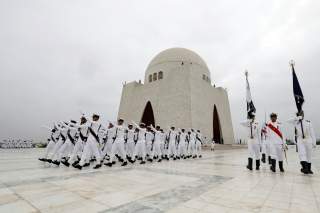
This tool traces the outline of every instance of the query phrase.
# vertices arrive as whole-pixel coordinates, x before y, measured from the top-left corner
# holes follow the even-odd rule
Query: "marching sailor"
[[[271,165],[270,169],[272,172],[276,172],[276,161],[278,160],[280,172],[284,172],[283,163],[283,151],[285,152],[286,147],[284,143],[284,137],[282,131],[281,123],[277,121],[277,114],[273,113],[270,115],[271,121],[268,122],[266,130],[266,139],[268,140],[270,147],[271,161]]]
[[[109,123],[108,128],[107,128],[104,140],[105,141],[104,146],[102,150],[102,158],[106,158],[108,160],[110,159],[111,151],[115,135],[115,129],[114,125],[110,122]]]
[[[120,156],[123,161],[122,165],[120,166],[125,166],[127,165],[127,161],[124,144],[125,140],[125,133],[127,130],[127,128],[123,125],[124,121],[122,118],[118,119],[118,124],[113,126],[115,126],[115,132],[114,141],[112,146],[110,158],[108,163],[104,164],[110,167],[112,166],[113,158],[114,158],[116,153],[120,154]]]
[[[179,142],[178,151],[180,156],[179,157],[186,159],[187,155],[186,142],[187,132],[186,134],[185,129],[181,129],[181,131],[179,135]]]
[[[252,170],[253,168],[253,161],[255,158],[256,166],[256,170],[259,170],[260,168],[260,153],[261,133],[258,122],[255,121],[255,115],[252,113],[251,112],[249,119],[245,120],[246,121],[241,122],[241,125],[245,127],[247,131],[248,135],[248,142],[247,140],[248,148],[248,152],[249,152],[247,169]]]
[[[74,125],[77,127],[78,131],[78,140],[77,140],[73,150],[67,163],[65,161],[64,165],[69,166],[70,164],[74,164],[74,165],[78,164],[81,158],[82,150],[83,152],[84,144],[86,143],[88,132],[88,127],[86,126],[80,126],[83,125],[87,122],[87,120],[83,115],[80,120],[80,125]]]
[[[135,158],[141,157],[141,161],[140,164],[145,164],[146,150],[146,131],[145,124],[141,122],[139,127],[134,121],[133,123],[138,131],[137,136],[137,142],[135,148],[134,154]]]
[[[160,131],[160,126],[156,126],[156,128],[154,128],[151,124],[151,128],[154,132],[154,136],[153,153],[155,158],[157,159],[159,158],[158,162],[161,162],[162,161],[161,156],[162,156],[161,147],[162,143],[161,141],[163,137],[162,136],[161,129]]]
[[[56,142],[58,141],[60,136],[60,132],[54,127],[51,131],[50,138],[48,138],[48,146],[47,144],[45,155],[44,154],[43,158],[39,158],[40,161],[44,161],[44,162],[48,161],[49,157],[49,155],[51,155],[55,146]]]
[[[92,121],[89,122],[82,125],[83,126],[87,126],[88,128],[88,137],[84,147],[83,153],[81,157],[79,164],[75,167],[81,170],[84,165],[88,163],[89,158],[91,158],[91,156],[94,156],[96,161],[96,165],[92,168],[97,169],[101,167],[101,155],[99,150],[99,146],[100,138],[99,140],[100,130],[102,126],[99,122],[100,115],[94,114],[92,116]]]
[[[297,117],[288,121],[291,125],[292,124],[295,128],[296,135],[295,136],[297,140],[298,150],[299,157],[302,168],[301,167],[301,172],[305,174],[313,174],[313,173],[311,169],[312,159],[312,148],[316,149],[316,139],[315,135],[314,130],[310,121],[304,119],[304,115],[303,111],[299,111],[301,112],[297,113]]]
[[[152,162],[153,160],[153,147],[154,139],[154,135],[151,129],[152,128],[148,126],[147,128],[146,135],[146,156],[148,161]]]
[[[132,124],[130,124],[129,123],[128,128],[126,132],[126,142],[127,158],[129,162],[133,163],[134,161],[133,162],[134,157],[135,141],[134,142],[135,131]]]
[[[202,140],[202,136],[199,129],[198,131],[197,129],[196,138],[196,142],[195,146],[196,144],[195,150],[196,148],[196,157],[198,157],[198,154],[200,159],[202,156],[201,154],[202,150],[202,142],[203,144]]]
[[[176,160],[177,152],[176,147],[177,131],[176,133],[175,128],[176,127],[172,126],[167,135],[168,147],[168,158],[173,157],[173,160]]]

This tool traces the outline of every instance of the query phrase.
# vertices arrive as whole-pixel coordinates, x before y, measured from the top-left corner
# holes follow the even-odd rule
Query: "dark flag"
[[[296,104],[299,114],[302,110],[302,106],[304,102],[304,98],[299,82],[295,72],[294,66],[294,62],[292,61],[291,60],[290,64],[292,68],[293,82],[293,91]]]
[[[248,73],[247,71],[245,72],[246,78],[246,94],[247,110],[247,118],[250,119],[255,115],[256,109],[254,105],[252,100],[250,88],[248,80]]]

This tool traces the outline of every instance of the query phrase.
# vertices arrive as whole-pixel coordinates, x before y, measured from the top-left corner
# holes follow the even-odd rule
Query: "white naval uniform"
[[[111,153],[109,162],[112,163],[113,159],[115,156],[115,154],[119,154],[119,155],[124,161],[125,162],[127,161],[126,154],[124,146],[125,138],[125,132],[127,128],[122,125],[115,125],[115,135],[114,137],[115,139],[112,145]]]
[[[127,134],[126,132],[127,137],[126,135],[127,140],[126,145],[126,151],[128,156],[132,158],[134,157],[135,141],[134,142],[135,130],[133,129],[128,129]]]
[[[196,148],[195,146],[196,155],[201,155],[202,151],[202,134],[200,133],[196,133],[196,145],[195,143]]]
[[[270,145],[267,139],[266,132],[266,128],[268,128],[265,124],[263,128],[262,127],[261,139],[262,153],[266,154],[266,157],[270,156]]]
[[[74,143],[76,142],[76,139],[77,129],[73,127],[68,127],[67,138],[63,145],[59,148],[57,158],[55,160],[59,161],[64,157],[68,157],[70,156],[72,151],[74,147]],[[72,142],[73,139],[74,142]]]
[[[187,154],[186,139],[187,133],[185,132],[181,132],[179,136],[179,142],[178,151],[180,156],[184,156],[184,158]]]
[[[155,131],[154,136],[153,151],[153,155],[157,157],[161,157],[162,153],[161,146],[162,146],[162,142],[161,142],[163,137],[161,131],[159,131],[153,128],[154,133]]]
[[[168,156],[169,158],[172,154],[175,158],[177,154],[176,142],[177,136],[177,132],[173,130],[169,130],[169,134],[168,132],[167,137],[169,142],[168,147]]]
[[[69,165],[70,164],[74,163],[77,157],[77,156],[81,159],[84,149],[84,147],[86,143],[88,135],[88,126],[79,126],[79,130],[78,128],[79,133],[79,137],[76,143],[68,161]]]
[[[144,161],[146,156],[146,143],[145,139],[146,135],[146,129],[144,128],[136,127],[139,129],[138,136],[138,140],[135,147],[134,156],[138,156],[142,157],[143,162]]]
[[[99,149],[99,142],[93,135],[93,134],[97,136],[99,135],[99,133],[101,126],[97,121],[92,121],[86,125],[89,129],[88,134],[88,138],[86,143],[85,144],[83,153],[80,160],[79,165],[82,166],[93,156],[95,157],[97,165],[98,163],[99,165],[101,161],[101,157]],[[91,128],[91,132],[90,130]]]
[[[47,144],[46,151],[44,157],[46,159],[50,157],[48,156],[51,156],[54,149],[56,143],[59,139],[60,133],[57,129],[55,132],[51,132],[50,139],[49,143]]]
[[[311,163],[312,159],[312,147],[316,148],[316,139],[315,135],[314,130],[310,121],[302,120],[303,132],[302,131],[300,120],[297,118],[287,121],[294,126],[297,132],[296,133],[297,140],[298,150],[300,161],[307,161],[305,162]],[[304,133],[305,138],[303,138],[303,133]]]
[[[260,160],[260,154],[261,136],[261,131],[258,122],[254,121],[253,120],[253,124],[251,119],[248,119],[248,120],[241,122],[241,125],[245,127],[246,129],[248,141],[247,140],[248,148],[248,157],[253,159],[254,160]],[[252,131],[252,135],[251,133]]]
[[[103,149],[102,152],[102,157],[106,156],[109,157],[110,157],[113,143],[114,142],[115,132],[115,127],[111,127],[113,128],[109,128],[107,129],[106,138],[107,136],[106,140],[106,144],[105,144]]]
[[[149,157],[151,160],[153,157],[153,142],[154,136],[153,132],[149,131],[147,131],[146,134],[146,153]]]
[[[278,130],[281,134],[283,134],[282,131],[281,124],[278,122],[277,121],[275,122],[269,121],[266,130],[266,135],[268,142],[270,146],[270,154],[272,159],[280,161],[283,161],[284,138],[283,135],[280,137],[276,132],[271,129],[268,125],[271,125]]]
[[[160,131],[159,135],[160,145],[160,149],[162,157],[164,157],[166,154],[165,143],[166,137],[165,133],[164,133]]]
[[[196,133],[193,131],[192,130],[189,138],[190,153],[192,156],[196,155]]]
[[[63,128],[57,127],[60,133],[60,136],[58,142],[57,141],[53,149],[52,154],[49,159],[54,160],[55,160],[59,157],[58,154],[59,156],[59,151],[61,147],[65,142],[67,138],[67,133],[68,129],[67,128]]]

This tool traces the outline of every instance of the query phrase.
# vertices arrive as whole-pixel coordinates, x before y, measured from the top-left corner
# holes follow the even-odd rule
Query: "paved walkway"
[[[125,168],[117,166],[110,168],[104,167],[100,170],[86,169],[79,171],[75,169],[66,167],[56,168],[37,161],[37,157],[42,153],[44,149],[6,150],[0,150],[0,212],[20,213],[27,212],[116,212],[179,212],[183,213],[194,212],[270,212],[274,213],[279,212],[320,212],[320,151],[316,151],[317,155],[314,168],[315,175],[309,176],[300,174],[297,156],[293,147],[288,151],[289,164],[285,166],[286,171],[283,175],[278,172],[274,174],[270,173],[267,166],[263,165],[260,171],[249,171],[245,170],[246,160],[246,149],[220,150],[213,152],[205,151],[203,159],[174,161],[141,165],[131,165]]]

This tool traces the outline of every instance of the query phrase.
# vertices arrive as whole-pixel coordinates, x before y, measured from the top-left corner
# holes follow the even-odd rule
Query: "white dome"
[[[157,65],[162,63],[173,62],[181,62],[188,63],[196,64],[202,66],[206,69],[208,69],[206,64],[202,58],[196,53],[190,50],[183,48],[171,48],[165,50],[161,52],[152,59],[148,66],[147,70],[149,70],[152,66]]]

